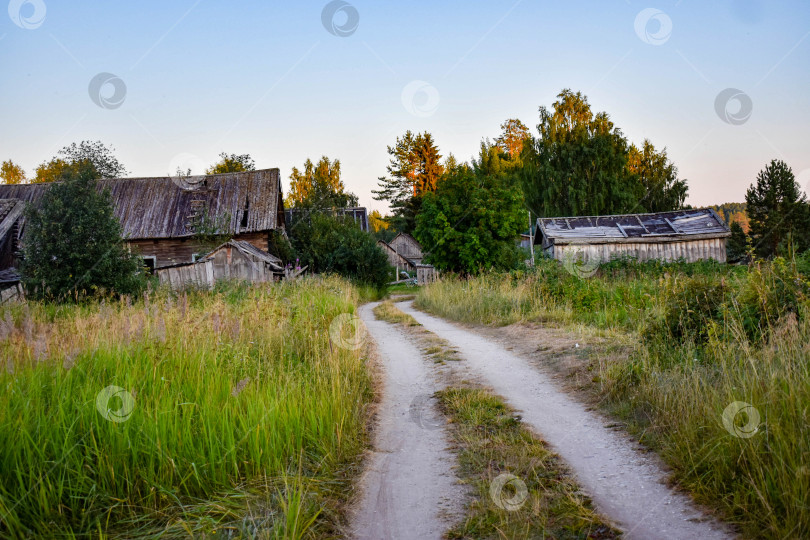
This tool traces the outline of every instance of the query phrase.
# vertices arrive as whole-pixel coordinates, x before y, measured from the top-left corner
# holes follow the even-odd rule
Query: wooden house
[[[657,213],[602,216],[538,218],[535,245],[539,245],[546,254],[555,259],[565,261],[572,257],[583,256],[590,260],[606,262],[616,258],[627,257],[643,261],[651,260],[674,261],[682,259],[688,262],[712,259],[722,262],[726,262],[726,240],[730,235],[729,227],[711,208]]]
[[[378,241],[378,245],[387,255],[389,260],[389,264],[397,268],[397,276],[401,268],[407,272],[416,271],[416,266],[422,263],[423,258],[422,248],[418,241],[409,234],[405,233],[399,233],[391,242]]]
[[[195,261],[208,251],[200,240],[201,229],[247,243],[264,252],[268,251],[269,235],[273,230],[284,230],[285,220],[280,180],[278,168],[255,171],[203,176],[105,179],[98,181],[99,189],[110,189],[115,214],[122,226],[124,239],[144,257],[145,264],[153,269]],[[0,199],[11,199],[37,205],[51,184],[25,184],[21,185],[0,185]],[[25,237],[24,218],[15,220],[12,237],[4,240],[5,249],[0,256],[6,267],[14,266],[14,253]]]

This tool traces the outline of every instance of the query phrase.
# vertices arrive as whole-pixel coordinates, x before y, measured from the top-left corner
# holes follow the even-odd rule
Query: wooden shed
[[[205,221],[216,227],[217,233],[248,242],[260,250],[268,250],[270,232],[277,229],[283,230],[285,221],[280,178],[278,168],[255,171],[203,176],[105,179],[97,181],[99,189],[110,189],[115,214],[122,226],[124,239],[141,253],[147,266],[156,268],[196,261],[205,251],[198,240],[200,222]],[[0,199],[13,199],[37,205],[51,184],[21,184],[17,185],[0,185]],[[14,242],[24,242],[24,219],[20,218],[17,224]]]
[[[657,213],[601,216],[537,218],[538,233],[535,237],[535,245],[539,245],[547,255],[557,260],[564,261],[577,256],[606,263],[615,258],[628,257],[643,261],[653,260],[672,261],[682,259],[688,262],[712,259],[726,263],[726,239],[731,235],[728,226],[712,209],[698,209]]]
[[[397,268],[397,277],[401,269],[412,273],[417,270],[417,266],[422,263],[423,257],[422,248],[418,241],[409,234],[405,233],[400,233],[390,242],[378,241],[378,244],[388,258],[390,264]]]
[[[231,240],[219,246],[193,263],[186,263],[160,268],[156,272],[161,285],[168,285],[171,289],[178,290],[191,286],[210,288],[219,280],[240,280],[255,283],[278,281],[284,274],[283,262],[276,257],[257,248],[252,244],[246,241]]]

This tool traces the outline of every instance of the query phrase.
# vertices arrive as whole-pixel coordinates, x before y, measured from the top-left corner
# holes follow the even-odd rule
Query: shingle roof
[[[283,206],[278,168],[248,172],[197,176],[183,178],[173,177],[106,179],[98,181],[99,188],[110,188],[115,214],[121,222],[126,239],[153,239],[191,236],[194,216],[205,210],[211,218],[222,220],[223,234],[235,234],[275,229],[283,225]],[[51,184],[26,184],[22,185],[0,185],[0,199],[19,199],[36,205]]]
[[[602,216],[538,218],[537,222],[544,242],[558,244],[577,242],[601,243],[638,241],[673,240],[691,238],[725,237],[731,235],[728,226],[711,208],[657,213]],[[538,235],[536,242],[540,239],[541,235]]]

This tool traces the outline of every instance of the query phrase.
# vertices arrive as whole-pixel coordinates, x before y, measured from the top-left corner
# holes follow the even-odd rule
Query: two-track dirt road
[[[430,425],[413,421],[413,405],[429,410],[433,405],[429,399],[438,388],[428,363],[423,359],[420,351],[398,327],[375,319],[372,311],[376,304],[362,306],[359,314],[376,344],[384,373],[381,402],[378,411],[373,453],[360,484],[362,494],[351,524],[353,538],[375,540],[390,539],[440,539],[463,509],[463,491],[452,471],[455,461],[444,432],[438,424]]]
[[[719,539],[734,538],[730,532],[695,506],[687,496],[668,487],[666,473],[657,457],[645,451],[625,435],[607,427],[604,419],[567,394],[544,372],[502,346],[467,329],[413,309],[410,303],[399,303],[398,307],[416,319],[426,329],[446,340],[458,350],[464,359],[452,367],[465,379],[474,380],[491,388],[522,414],[523,421],[550,445],[567,463],[585,492],[591,496],[598,511],[610,519],[632,539]],[[459,493],[450,469],[454,458],[445,450],[443,430],[425,431],[408,420],[408,405],[415,395],[429,393],[435,388],[429,363],[422,359],[417,348],[400,328],[374,319],[371,305],[361,309],[361,317],[378,346],[386,375],[385,394],[379,415],[378,454],[374,456],[354,528],[358,538],[437,538],[450,525],[440,517],[439,501],[458,501]],[[375,527],[372,532],[364,530],[371,525]]]

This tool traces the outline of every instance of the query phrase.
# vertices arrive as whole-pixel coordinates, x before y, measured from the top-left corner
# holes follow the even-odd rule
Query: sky
[[[0,160],[12,159],[32,175],[34,168],[73,141],[100,140],[111,146],[132,176],[164,176],[189,167],[198,175],[223,152],[252,155],[258,168],[279,167],[287,189],[291,168],[324,155],[341,161],[343,183],[368,207],[386,212],[387,204],[371,198],[389,160],[386,148],[407,130],[432,132],[442,154],[468,160],[477,154],[482,139],[498,137],[502,121],[517,117],[536,133],[539,106],[550,107],[563,88],[584,92],[594,111],[605,111],[632,143],[650,139],[657,148],[664,148],[690,186],[687,202],[695,206],[744,201],[745,190],[772,158],[788,162],[802,188],[810,193],[810,1],[743,0],[638,2],[633,0],[553,1],[543,0],[408,2],[195,0],[111,2],[10,0],[7,15],[0,11]]]

